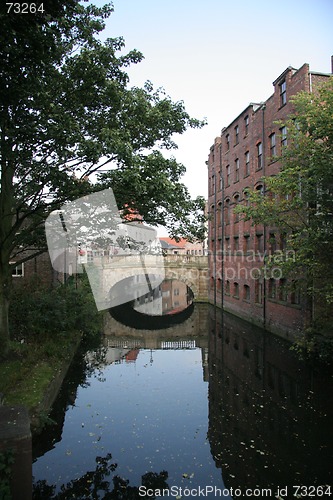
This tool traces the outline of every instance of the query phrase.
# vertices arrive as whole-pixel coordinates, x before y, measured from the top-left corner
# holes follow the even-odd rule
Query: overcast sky
[[[331,69],[331,56],[333,52],[333,0],[280,0],[275,2],[265,0],[113,0],[115,11],[107,22],[106,37],[124,36],[127,51],[135,48],[144,53],[145,60],[129,69],[131,84],[142,86],[146,80],[151,80],[155,87],[162,86],[174,101],[183,100],[190,115],[196,118],[207,118],[209,124],[201,130],[190,130],[176,140],[179,146],[173,155],[187,167],[187,173],[183,180],[193,196],[200,195],[207,196],[207,172],[205,162],[215,137],[219,135],[222,127],[227,125],[251,102],[265,101],[273,92],[272,82],[289,66],[300,68],[304,62],[310,63],[310,70],[329,73]],[[93,0],[98,6],[107,2],[100,0]]]

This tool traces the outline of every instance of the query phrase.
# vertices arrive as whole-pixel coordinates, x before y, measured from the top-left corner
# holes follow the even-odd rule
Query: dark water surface
[[[330,498],[333,494],[327,487],[332,484],[332,435],[333,393],[332,372],[319,370],[297,360],[284,341],[227,314],[222,319],[220,312],[207,305],[195,305],[191,316],[180,324],[157,330],[144,330],[122,325],[109,315],[105,329],[105,336],[100,346],[79,355],[72,366],[51,414],[56,423],[49,425],[34,443],[34,498],[119,499],[171,497],[176,498],[214,497],[227,498],[275,498],[279,493],[281,498]]]

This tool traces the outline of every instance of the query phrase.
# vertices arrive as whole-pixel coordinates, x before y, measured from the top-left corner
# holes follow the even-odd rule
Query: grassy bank
[[[70,361],[76,350],[81,337],[81,332],[73,332],[70,334],[54,337],[45,337],[42,342],[31,341],[25,342],[11,342],[11,349],[9,358],[0,364],[0,391],[3,395],[3,403],[7,405],[12,405],[21,404],[27,407],[31,416],[37,412],[51,383],[66,363]]]

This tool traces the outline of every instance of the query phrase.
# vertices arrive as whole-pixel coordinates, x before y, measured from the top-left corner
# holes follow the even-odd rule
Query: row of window
[[[287,283],[286,279],[277,280],[272,278],[268,280],[268,288],[267,293],[268,299],[273,301],[288,302],[295,305],[300,304],[300,292],[296,285],[290,288]],[[225,284],[224,295],[231,296],[236,299],[241,299],[249,302],[251,299],[251,288],[249,284],[244,284],[241,291],[239,283],[235,282],[232,283],[226,279]],[[263,300],[263,283],[256,279],[254,282],[254,300],[256,304],[262,304]],[[221,291],[222,285],[222,279],[217,279],[217,287],[218,291]]]
[[[251,238],[249,234],[243,234],[242,244],[242,248],[241,248],[239,235],[235,235],[231,238],[229,235],[225,236],[225,246],[224,251],[228,254],[233,251],[234,252],[241,251],[245,253],[249,252],[250,250],[254,250],[259,253],[264,253],[264,237],[262,233],[256,233],[255,239]],[[278,235],[272,232],[271,232],[268,239],[267,243],[266,250],[273,254],[276,252],[285,252],[287,249],[287,243],[286,234],[284,233]],[[218,242],[218,246],[221,247],[222,242],[219,238]],[[212,243],[215,241],[212,239]],[[221,251],[222,249],[218,249]]]
[[[236,145],[239,143],[240,129],[238,124],[234,128],[234,145]],[[244,134],[245,138],[248,134],[249,130],[249,117],[247,114],[244,118]],[[230,134],[226,134],[226,144],[227,152],[230,148],[231,140]]]
[[[285,81],[281,82],[279,86],[280,90],[280,107],[281,107],[285,105],[287,101],[286,92],[286,81],[284,80]],[[235,146],[239,144],[239,140],[240,130],[238,123],[234,128],[234,140],[233,142]],[[244,116],[244,134],[245,138],[248,135],[249,131],[249,115]],[[225,137],[226,143],[226,148],[228,152],[230,150],[231,140],[231,138],[229,132]]]
[[[229,196],[225,199],[224,208],[224,223],[229,224],[233,221],[231,216],[233,212],[232,207],[238,205],[242,201],[248,204],[248,188],[246,187],[243,191],[243,199],[241,200],[239,193],[235,193],[232,200]],[[218,202],[216,213],[214,204],[211,207],[210,216],[211,226],[214,226],[214,217],[216,217],[217,226],[221,226],[222,222],[222,202]],[[235,223],[239,222],[240,218],[239,214],[234,213],[234,218],[233,222]],[[263,185],[259,183],[256,187],[256,191],[257,190],[263,193]]]
[[[269,157],[272,162],[277,155],[277,137],[275,131],[269,135]],[[256,170],[261,170],[263,167],[263,145],[260,141],[256,146]],[[243,177],[245,178],[250,175],[250,152],[248,149],[244,154],[244,164]],[[234,161],[234,167],[233,171],[234,175],[233,182],[235,183],[240,180],[240,159],[237,157]],[[287,130],[286,126],[280,127],[280,140],[281,148],[287,146]],[[231,176],[232,170],[230,164],[228,164],[225,169],[225,187],[231,186]],[[215,189],[215,179],[214,175],[210,179],[209,194],[212,195]],[[220,172],[219,186],[219,190],[222,190],[223,186],[222,185],[223,181]]]
[[[256,170],[261,170],[263,167],[263,146],[262,142],[258,142],[256,146]],[[272,162],[277,155],[277,144],[276,133],[274,132],[269,136],[270,156]],[[244,154],[244,171],[243,176],[246,177],[250,175],[250,152],[246,151]],[[282,126],[280,130],[280,134],[281,148],[287,146],[287,130],[286,126]],[[237,157],[234,162],[234,182],[238,182],[240,179],[240,161]],[[231,165],[226,165],[226,187],[230,186],[231,180]]]

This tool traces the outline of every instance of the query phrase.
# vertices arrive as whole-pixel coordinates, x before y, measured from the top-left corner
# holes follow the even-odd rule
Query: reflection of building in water
[[[144,314],[154,315],[173,314],[182,311],[192,303],[193,299],[193,295],[189,287],[184,283],[177,280],[164,280],[160,285],[149,292],[141,296],[137,296],[133,306],[135,310]],[[138,282],[145,280],[145,276],[135,276],[132,283],[133,283],[134,290]]]
[[[227,487],[244,485],[276,488],[277,485],[310,484],[326,484],[333,477],[330,468],[330,438],[332,440],[332,387],[327,387],[327,401],[317,400],[316,390],[324,381],[324,376],[320,376],[307,366],[299,362],[283,341],[274,336],[230,316],[225,313],[223,329],[219,318],[215,318],[210,329],[209,362],[210,381],[209,386],[209,438],[213,455],[217,466],[223,470],[223,477]]]
[[[151,303],[156,299],[156,303],[152,304],[156,309],[156,315],[160,309],[158,305],[158,299],[160,295],[158,284],[159,285],[161,281],[161,276],[153,274],[139,274],[125,278],[117,282],[111,289],[109,294],[110,300],[116,302],[118,297],[121,296],[124,303],[132,301],[134,297],[134,305],[138,306]],[[151,292],[145,293],[147,289]]]
[[[207,348],[208,336],[201,337],[189,338],[184,337],[174,339],[169,337],[167,338],[163,335],[159,338],[150,336],[146,336],[140,339],[129,337],[114,337],[106,334],[103,339],[103,344],[105,348],[103,362],[104,365],[115,363],[130,362],[136,362],[140,349],[161,350],[190,350],[201,349],[201,353],[203,373],[203,380],[208,383],[209,379],[208,346]],[[94,353],[89,353],[90,358],[94,356]],[[151,335],[151,331],[148,333]]]
[[[128,363],[135,362],[139,353],[139,348],[134,345],[129,347],[125,341],[123,344],[115,347],[108,347],[103,353],[103,365],[118,364],[124,362]],[[88,363],[94,361],[95,357],[95,353],[93,351],[86,353],[86,359]]]
[[[192,301],[190,297],[190,291],[187,285],[183,282],[176,280],[166,280],[161,284],[162,296],[162,304],[163,314],[170,314],[175,313],[184,309],[189,305]]]

